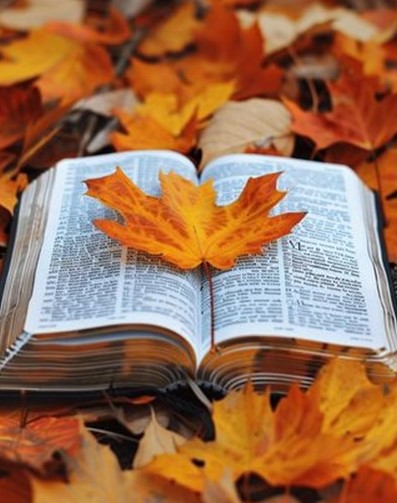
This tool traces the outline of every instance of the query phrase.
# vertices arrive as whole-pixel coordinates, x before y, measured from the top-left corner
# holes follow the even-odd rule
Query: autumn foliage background
[[[384,235],[390,264],[397,263],[397,11],[393,2],[215,0],[136,2],[80,1],[25,0],[0,4],[0,247],[4,258],[16,199],[31,180],[60,159],[117,150],[172,149],[188,155],[199,169],[215,156],[233,152],[252,152],[349,164],[369,186],[379,191],[385,217]],[[286,397],[279,399],[268,390],[260,395],[249,387],[214,403],[210,409],[183,396],[171,403],[157,397],[105,399],[83,405],[77,401],[47,405],[28,403],[24,397],[10,404],[2,398],[0,416],[0,497],[5,501],[146,501],[158,494],[166,501],[236,502],[241,501],[355,503],[396,502],[397,496],[397,392],[395,384],[372,384],[359,364],[335,361],[325,368],[308,392],[293,386]]]

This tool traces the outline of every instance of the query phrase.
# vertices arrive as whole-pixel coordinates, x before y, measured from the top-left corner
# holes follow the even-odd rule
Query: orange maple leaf
[[[350,75],[345,72],[337,82],[328,84],[332,99],[333,106],[332,111],[325,113],[317,113],[310,111],[304,111],[296,104],[288,99],[284,101],[293,116],[292,128],[296,133],[311,138],[319,151],[337,143],[343,142],[351,144],[365,150],[372,151],[386,144],[397,132],[397,123],[395,119],[397,115],[397,94],[388,94],[381,99],[377,99],[377,94],[381,89],[378,79],[360,74]]]
[[[160,174],[162,197],[158,198],[147,195],[140,189],[118,168],[114,174],[96,179],[87,180],[88,190],[87,194],[116,210],[125,218],[125,224],[107,220],[96,220],[95,224],[103,232],[127,246],[158,256],[182,269],[192,269],[205,262],[219,269],[226,269],[233,266],[237,257],[246,254],[262,254],[262,246],[290,232],[295,225],[304,217],[305,213],[287,213],[269,217],[269,212],[287,193],[276,190],[276,184],[280,173],[266,175],[256,178],[250,178],[244,190],[235,202],[227,206],[215,206],[216,193],[211,179],[199,187],[175,173]]]

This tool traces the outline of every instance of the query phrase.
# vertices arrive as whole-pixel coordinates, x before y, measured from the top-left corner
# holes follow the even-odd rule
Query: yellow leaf
[[[0,85],[9,85],[36,77],[40,75],[51,68],[69,54],[77,47],[77,43],[64,37],[52,34],[44,30],[32,30],[26,38],[13,42],[8,45],[1,48],[0,52],[3,57],[0,61]]]
[[[182,269],[192,269],[205,262],[219,269],[231,268],[239,255],[262,253],[263,245],[288,233],[303,217],[305,213],[287,213],[269,217],[270,210],[287,194],[277,190],[276,186],[279,173],[249,179],[244,190],[236,201],[227,206],[215,206],[216,195],[212,180],[198,186],[174,173],[160,174],[162,197],[158,198],[147,195],[140,189],[118,168],[114,174],[100,178],[86,181],[88,188],[87,195],[97,198],[103,203],[119,211],[125,220],[124,224],[106,220],[95,220],[96,226],[109,236],[127,246],[158,256]]]

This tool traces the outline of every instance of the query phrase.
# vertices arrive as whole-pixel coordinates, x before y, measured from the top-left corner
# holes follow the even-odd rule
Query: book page
[[[290,191],[284,200],[274,209],[273,214],[288,211],[308,211],[307,215],[291,234],[266,246],[263,255],[239,258],[237,267],[228,271],[214,271],[216,343],[243,335],[261,335],[297,337],[312,341],[378,349],[385,346],[385,328],[381,305],[377,295],[377,285],[369,252],[364,215],[363,191],[369,192],[350,169],[342,166],[257,155],[236,155],[223,157],[212,163],[203,171],[202,181],[213,177],[218,195],[218,205],[227,204],[236,199],[250,176],[258,176],[265,173],[283,171],[278,188]],[[202,349],[203,355],[209,349],[209,292],[204,280]]]
[[[25,328],[28,333],[48,333],[124,324],[147,324],[172,330],[183,336],[194,346],[199,328],[199,277],[197,272],[187,273],[179,270],[145,254],[123,247],[96,229],[91,221],[98,218],[121,219],[117,214],[92,198],[84,195],[87,190],[83,180],[112,174],[119,165],[147,194],[159,195],[158,173],[172,170],[197,183],[195,167],[189,161],[179,154],[161,151],[118,154],[62,161],[56,169],[56,176],[46,232],[37,270],[32,297],[29,305]]]

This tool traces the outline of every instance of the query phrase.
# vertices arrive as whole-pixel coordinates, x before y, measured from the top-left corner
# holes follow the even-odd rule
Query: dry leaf
[[[109,447],[98,444],[91,434],[85,432],[83,436],[83,446],[78,457],[69,460],[69,468],[70,472],[69,483],[32,478],[31,482],[34,503],[38,503],[105,502],[124,503],[128,501],[134,501],[134,503],[145,503],[159,499],[165,503],[199,503],[198,495],[160,478],[146,474],[138,470],[122,472],[115,456]]]
[[[126,219],[124,224],[106,220],[96,220],[95,225],[103,232],[127,246],[158,256],[182,269],[190,269],[206,262],[221,270],[232,267],[237,257],[246,254],[261,254],[263,245],[288,233],[303,217],[305,213],[285,213],[280,215],[269,217],[269,211],[287,194],[277,190],[276,186],[279,173],[249,179],[246,186],[237,201],[227,206],[215,206],[216,195],[212,180],[198,186],[174,173],[160,174],[162,197],[158,198],[147,195],[140,189],[118,168],[114,174],[96,179],[87,180],[88,195],[117,210]]]
[[[74,108],[90,111],[97,114],[109,117],[113,117],[113,110],[116,109],[126,112],[130,112],[135,109],[139,102],[132,89],[128,88],[120,89],[112,91],[102,92],[87,98],[81,100],[76,104]]]
[[[348,75],[344,74],[337,82],[328,84],[332,99],[333,105],[332,111],[325,113],[307,112],[291,101],[285,99],[284,101],[293,116],[292,128],[296,133],[308,137],[314,141],[318,150],[326,148],[339,142],[345,142],[366,150],[372,151],[388,142],[397,131],[397,123],[394,119],[397,115],[397,94],[389,94],[380,99],[376,98],[380,87],[377,79],[360,75]]]
[[[254,146],[267,148],[273,146],[284,155],[289,156],[292,152],[294,142],[291,132],[291,117],[287,108],[277,101],[255,98],[242,102],[229,102],[217,111],[199,138],[198,146],[203,150],[202,166],[213,158],[229,153],[243,152],[247,147]]]
[[[133,468],[139,468],[149,463],[156,455],[167,453],[173,454],[177,451],[177,447],[185,443],[186,439],[181,435],[165,428],[158,423],[155,413],[152,408],[151,415],[151,420],[146,428],[143,436],[140,441],[138,449],[134,458]]]
[[[206,480],[204,490],[202,496],[203,503],[242,503],[242,502],[239,496],[230,470],[225,470],[225,473],[219,481],[215,482],[211,480]]]
[[[2,7],[0,14],[0,25],[6,26],[18,30],[26,30],[34,28],[39,28],[48,21],[59,20],[78,23],[82,20],[84,12],[84,3],[80,0],[64,0],[60,3],[59,0],[28,0],[21,5],[15,6],[12,4],[6,8]]]
[[[175,94],[155,93],[151,93],[146,96],[144,104],[137,107],[136,112],[142,116],[149,116],[167,131],[176,137],[182,134],[188,123],[195,117],[200,122],[209,116],[229,99],[233,93],[235,88],[233,82],[227,82],[223,83],[215,83],[209,85],[194,97],[193,97],[182,106],[179,106],[178,98]]]
[[[343,33],[357,40],[364,42],[369,40],[377,34],[378,30],[373,24],[363,18],[352,10],[343,7],[337,8],[331,8],[318,3],[314,3],[306,9],[299,12],[299,17],[295,18],[283,12],[281,7],[276,10],[264,9],[257,14],[254,18],[258,23],[263,35],[265,47],[267,54],[273,53],[292,46],[297,39],[304,34],[310,33],[310,31],[323,27]],[[253,15],[245,13],[242,16],[242,22],[245,24],[251,23]]]
[[[76,42],[41,29],[42,30],[32,30],[26,38],[12,42],[6,46],[0,47],[0,52],[3,57],[0,61],[0,85],[5,86],[24,81],[39,76],[50,69],[73,51],[77,46]]]
[[[44,112],[42,105],[40,93],[36,87],[8,87],[0,88],[0,149],[3,149],[23,138],[26,129],[30,123],[36,121]]]
[[[6,174],[0,175],[0,208],[7,210],[12,216],[14,208],[18,200],[17,195],[26,187],[28,182],[26,174],[19,174],[15,180],[11,179]]]
[[[24,411],[17,409],[13,411],[0,411],[0,458],[8,462],[29,467],[41,474],[51,473],[59,468],[60,460],[56,460],[53,456],[56,452],[63,452],[73,456],[79,449],[81,441],[81,424],[78,418],[61,418],[48,416],[36,417],[29,420],[29,416],[23,417]]]
[[[345,483],[346,487],[343,489],[341,497],[332,503],[395,503],[397,500],[397,483],[395,478],[380,471],[364,468],[358,471],[357,475]]]
[[[160,24],[150,31],[149,36],[139,45],[139,52],[146,56],[157,57],[167,53],[176,53],[181,51],[193,41],[193,34],[195,29],[199,22],[195,17],[195,5],[193,1],[182,2],[175,12],[170,16],[165,18]]]
[[[118,10],[109,5],[108,14],[105,19],[101,18],[101,26],[97,28],[81,24],[56,21],[53,19],[45,25],[45,29],[50,32],[74,39],[82,43],[93,43],[109,45],[117,45],[126,42],[131,36],[131,31],[125,18]]]
[[[178,151],[182,153],[186,153],[193,148],[196,142],[197,122],[195,117],[188,123],[179,136],[174,136],[149,116],[142,116],[137,113],[130,115],[120,110],[115,112],[115,116],[119,119],[126,133],[116,133],[110,134],[110,141],[117,151],[132,150],[159,149],[165,149]]]
[[[364,366],[350,361],[336,359],[324,368],[317,382],[306,394],[294,384],[273,412],[268,393],[264,395],[255,394],[251,386],[239,391],[231,392],[225,399],[214,403],[215,441],[205,442],[197,438],[188,441],[179,448],[176,455],[161,455],[146,467],[145,471],[159,474],[192,489],[202,491],[206,480],[220,481],[226,467],[232,470],[234,480],[248,473],[255,473],[272,485],[294,485],[318,488],[334,482],[337,478],[346,478],[363,466],[368,465],[396,474],[395,457],[390,454],[397,446],[397,386],[386,389],[381,385],[376,386],[369,382],[366,376]],[[193,459],[199,462],[200,469],[188,462]]]
[[[2,502],[11,503],[27,503],[31,501],[31,489],[27,473],[22,470],[13,468],[9,471],[2,469],[1,470],[2,474],[0,478],[0,494]]]
[[[45,101],[50,101],[60,98],[65,102],[76,100],[91,94],[100,86],[109,83],[114,77],[113,65],[107,51],[100,46],[92,44],[82,44],[77,46],[64,58],[43,74],[36,84],[40,90]]]
[[[389,261],[397,263],[397,235],[396,231],[397,225],[397,153],[397,149],[388,149],[377,161],[363,162],[356,167],[356,172],[370,188],[376,190],[381,193],[382,203],[382,207],[384,212],[385,226],[383,230],[386,243],[388,257]],[[378,186],[378,178],[376,172],[378,169],[381,182],[381,187]]]

